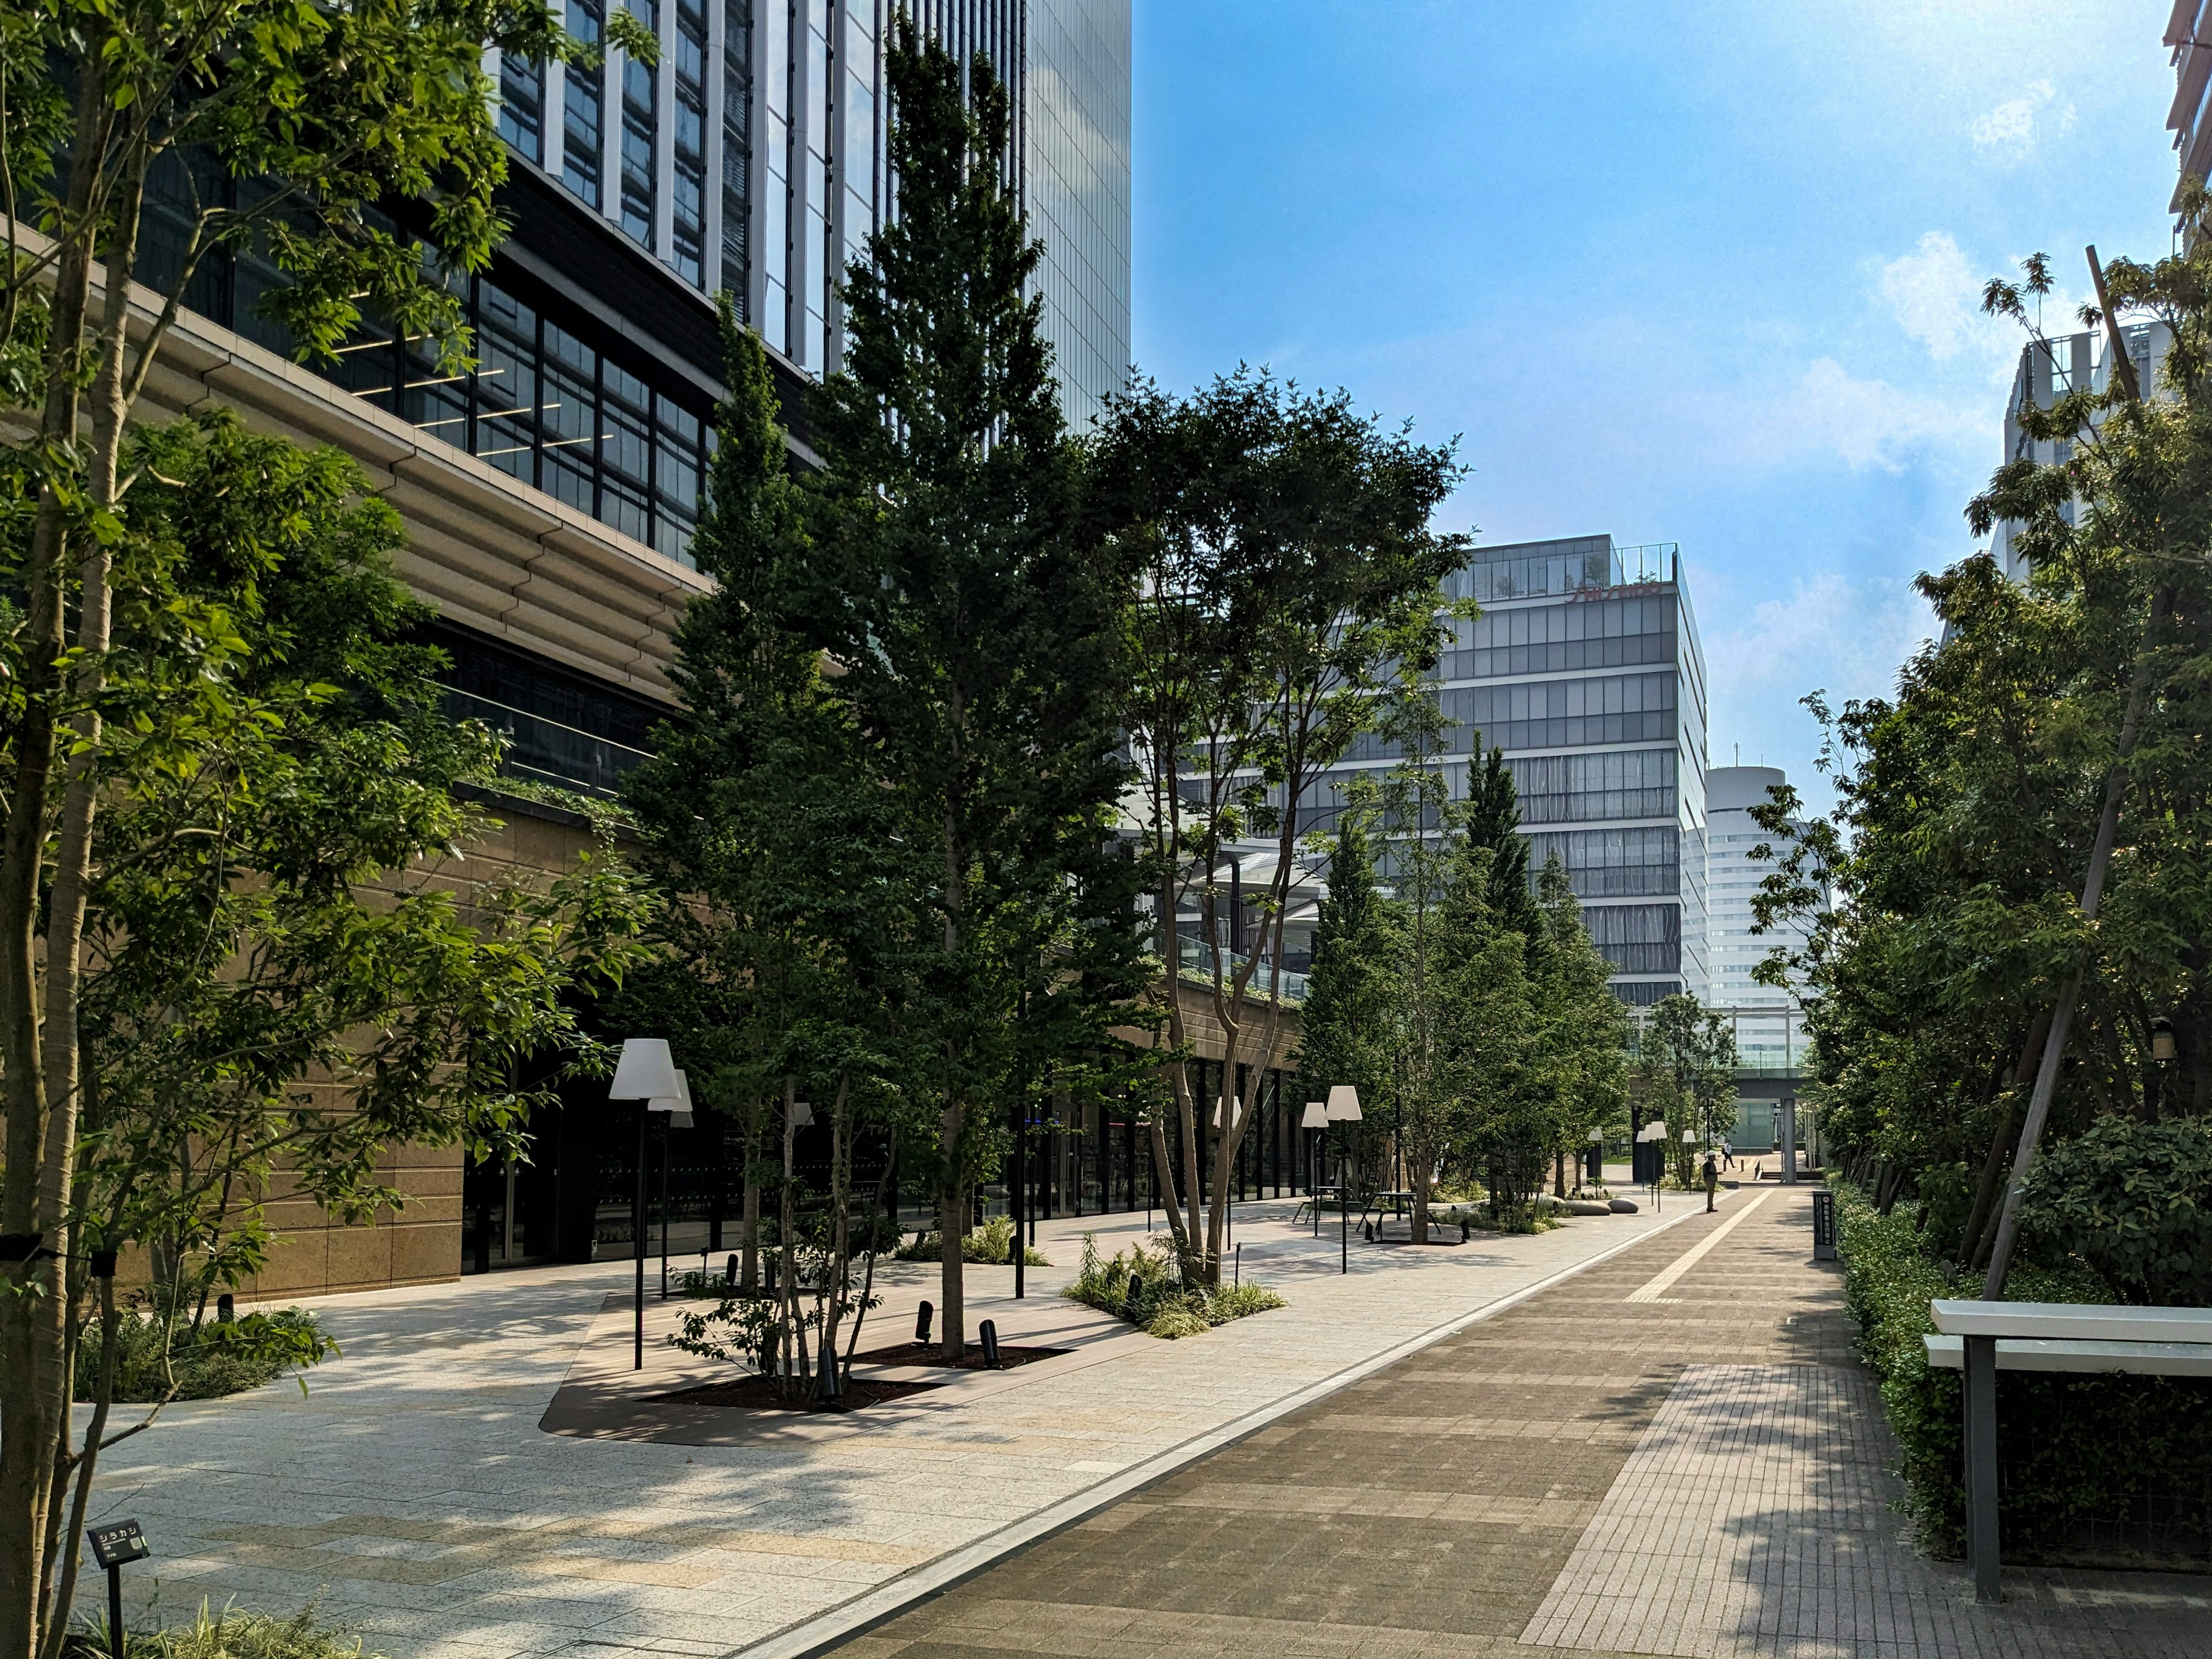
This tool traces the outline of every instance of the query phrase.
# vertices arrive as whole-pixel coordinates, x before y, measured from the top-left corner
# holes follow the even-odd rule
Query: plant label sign
[[[139,1523],[134,1519],[126,1519],[112,1524],[87,1528],[87,1535],[98,1565],[101,1569],[111,1569],[147,1558],[149,1553]]]

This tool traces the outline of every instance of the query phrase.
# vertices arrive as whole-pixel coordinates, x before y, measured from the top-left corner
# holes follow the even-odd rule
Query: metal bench
[[[2212,1309],[2121,1307],[1937,1299],[1929,1305],[1937,1333],[1923,1338],[1930,1366],[1965,1371],[1965,1463],[1968,1553],[1978,1602],[2001,1601],[1995,1380],[1998,1370],[2212,1377]]]

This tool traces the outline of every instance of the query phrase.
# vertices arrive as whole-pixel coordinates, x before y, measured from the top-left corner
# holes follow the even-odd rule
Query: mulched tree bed
[[[987,1369],[981,1347],[971,1339],[957,1367],[947,1364],[936,1344],[925,1345],[910,1341],[889,1346],[872,1349],[856,1355],[855,1364],[927,1366],[947,1370],[981,1370]],[[1010,1370],[1031,1362],[1060,1356],[1071,1350],[1000,1344],[999,1370]]]
[[[823,1406],[810,1393],[797,1398],[781,1398],[775,1391],[773,1378],[754,1374],[732,1382],[707,1384],[651,1397],[659,1401],[738,1409],[800,1413],[849,1411],[884,1404],[936,1389],[939,1384],[927,1382],[857,1380],[846,1382],[842,1400],[835,1406]]]

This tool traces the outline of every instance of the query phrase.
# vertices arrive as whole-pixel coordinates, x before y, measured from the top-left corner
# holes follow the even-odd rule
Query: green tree
[[[1661,1107],[1667,1127],[1668,1154],[1678,1184],[1686,1188],[1695,1185],[1695,1165],[1703,1151],[1734,1127],[1735,1074],[1738,1060],[1733,1031],[1728,1022],[1686,994],[1676,993],[1654,1005],[1639,1033],[1637,1066],[1647,1103]]]
[[[1449,1097],[1458,1103],[1459,1136],[1454,1156],[1468,1172],[1480,1172],[1494,1213],[1510,1213],[1526,1203],[1538,1188],[1549,1126],[1530,1074],[1539,1030],[1527,965],[1528,939],[1517,930],[1504,925],[1494,902],[1496,850],[1471,834],[1463,818],[1451,841],[1451,865],[1443,894],[1440,949],[1444,984],[1439,1047]]]
[[[1435,532],[1430,519],[1460,475],[1449,447],[1424,447],[1353,411],[1347,395],[1307,393],[1243,370],[1180,399],[1142,386],[1117,404],[1096,447],[1093,518],[1135,580],[1126,623],[1130,664],[1117,713],[1139,770],[1139,829],[1160,964],[1157,1007],[1167,1033],[1167,1108],[1150,1125],[1155,1171],[1177,1249],[1194,1279],[1218,1281],[1230,1182],[1282,1027],[1282,979],[1264,963],[1279,963],[1305,818],[1323,774],[1376,719],[1407,672],[1433,667],[1441,637],[1438,583],[1461,560],[1461,538]],[[1202,1103],[1192,1084],[1182,994],[1186,967],[1202,987],[1224,1048],[1219,1097]],[[1267,876],[1242,890],[1246,915],[1233,916],[1223,869],[1262,847]],[[1211,1136],[1211,1188],[1199,1190],[1200,1136]],[[1185,913],[1194,913],[1195,939],[1184,942]],[[1251,926],[1241,960],[1228,949]]]
[[[471,1155],[520,1155],[528,1110],[593,1048],[577,1027],[575,1004],[612,986],[647,907],[625,876],[598,859],[541,890],[483,890],[467,907],[435,887],[366,897],[362,886],[465,847],[486,825],[454,788],[489,780],[498,750],[482,727],[456,728],[443,716],[436,652],[408,641],[428,615],[391,574],[400,526],[345,457],[249,435],[219,414],[136,435],[123,452],[141,478],[121,506],[110,548],[115,611],[94,780],[104,804],[88,860],[78,1136],[72,1146],[68,1237],[77,1241],[56,1290],[64,1341],[60,1378],[32,1370],[19,1346],[3,1354],[11,1388],[38,1382],[58,1393],[29,1403],[65,1424],[69,1376],[85,1321],[100,1319],[102,1354],[112,1353],[114,1252],[147,1250],[164,1328],[203,1313],[210,1291],[257,1273],[274,1241],[260,1205],[276,1173],[343,1220],[362,1221],[405,1201],[383,1178],[394,1145],[465,1145]],[[14,1501],[0,1519],[9,1571],[32,1573],[41,1653],[56,1652],[66,1625],[90,1482],[109,1431],[106,1367],[84,1439],[46,1447],[48,1508]],[[296,1360],[314,1357],[262,1321],[246,1334]],[[27,512],[10,520],[12,555],[33,529]],[[29,646],[17,636],[4,661],[12,678]],[[23,502],[34,471],[12,477]]]
[[[1565,866],[1554,853],[1538,877],[1536,901],[1541,927],[1530,943],[1532,1000],[1540,1027],[1535,1085],[1549,1102],[1555,1173],[1565,1158],[1578,1156],[1590,1131],[1608,1134],[1625,1126],[1627,1094],[1626,1062],[1631,1028],[1626,1009],[1610,987],[1611,966],[1590,939]],[[1563,1174],[1555,1192],[1565,1189]]]
[[[2155,387],[2115,371],[2021,414],[2027,432],[2064,446],[2062,463],[2008,462],[1968,510],[1978,533],[2008,520],[2027,578],[2008,581],[1985,555],[1920,580],[1944,635],[1903,667],[1895,696],[1827,711],[1838,810],[1799,832],[1761,895],[1769,915],[1806,919],[1812,942],[1795,963],[1810,984],[1808,1013],[1824,1137],[1883,1205],[1915,1194],[1933,1249],[1961,1265],[1985,1266],[1984,1294],[2002,1293],[2012,1238],[2043,1143],[2071,1140],[2110,1117],[2157,1122],[2212,1112],[2212,918],[2197,872],[2212,786],[2202,757],[2212,596],[2212,401],[2206,397],[2212,258],[2203,246],[2146,264],[2118,260],[2102,273],[2112,313],[2085,319],[2108,332],[2107,364],[2125,361],[2130,319],[2163,322],[2172,340]],[[1988,307],[2023,324],[2033,351],[2051,349],[2027,313],[2053,284],[2047,260],[2036,257],[2021,281],[1991,283]],[[1796,815],[1795,799],[1775,804],[1763,821],[1779,837]],[[2206,198],[2192,186],[2184,211],[2201,223]],[[1811,896],[1832,886],[1833,911],[1820,915]]]
[[[744,1142],[741,1297],[757,1291],[764,1189],[777,1195],[778,1299],[754,1337],[760,1359],[793,1358],[775,1374],[791,1389],[810,1385],[809,1352],[834,1353],[840,1324],[852,1309],[849,1251],[857,1238],[872,1253],[884,1231],[872,1208],[857,1232],[851,1215],[850,1154],[860,1134],[927,1146],[911,1118],[906,1048],[919,904],[929,868],[906,838],[900,802],[877,782],[850,708],[828,692],[817,650],[787,626],[789,596],[811,555],[763,347],[724,311],[727,393],[693,554],[717,585],[686,609],[671,672],[682,713],[656,732],[656,754],[628,779],[625,793],[645,834],[644,868],[672,898],[657,928],[663,959],[635,976],[626,998],[635,1025],[666,1032],[699,1082],[694,1097],[739,1122]],[[791,1170],[796,1107],[821,1103],[836,1151],[828,1194],[800,1192]],[[823,1297],[809,1316],[799,1301],[800,1215],[818,1198],[829,1202],[820,1250]]]
[[[1014,1096],[1036,1084],[1040,1057],[1068,1069],[1114,1049],[1117,1011],[1138,981],[1130,866],[1112,845],[1115,812],[1127,773],[1114,720],[1125,582],[1114,561],[1079,530],[1081,453],[1062,428],[1038,300],[1024,296],[1040,256],[1008,183],[1009,94],[987,57],[963,66],[902,20],[885,61],[893,109],[889,160],[900,207],[846,275],[847,364],[813,398],[810,434],[825,464],[805,490],[812,557],[789,593],[782,623],[838,665],[823,684],[867,746],[871,777],[899,803],[905,844],[932,848],[935,936],[919,963],[915,1020],[933,1051],[945,1352],[957,1358],[965,1342],[962,1251],[970,1188],[997,1158]]]
[[[1378,809],[1372,786],[1355,781],[1340,812],[1329,850],[1326,892],[1319,903],[1306,996],[1302,1006],[1297,1096],[1299,1102],[1325,1102],[1329,1087],[1344,1083],[1356,1087],[1364,1101],[1378,1104],[1390,1097],[1401,930],[1377,884],[1368,827]]]
[[[579,55],[542,0],[388,0],[333,9],[300,0],[204,0],[118,6],[62,0],[0,18],[0,212],[6,214],[9,260],[0,273],[0,382],[34,411],[31,437],[15,453],[12,514],[22,521],[8,572],[16,664],[5,735],[7,819],[0,847],[0,1099],[8,1121],[0,1233],[55,1250],[0,1261],[0,1659],[26,1659],[60,1638],[41,1607],[51,1465],[60,1441],[70,1304],[54,1276],[75,1245],[70,1188],[87,1089],[81,1035],[111,659],[116,643],[125,496],[142,479],[125,460],[132,413],[198,270],[210,258],[256,246],[289,279],[263,303],[307,351],[331,351],[368,312],[407,334],[456,337],[459,307],[448,276],[483,266],[500,231],[491,199],[506,167],[483,64],[489,47],[557,59]],[[239,184],[189,206],[176,257],[155,258],[145,234],[149,186],[158,176],[190,180],[196,172]],[[421,202],[426,236],[395,234],[381,210],[393,202]],[[626,19],[613,33],[648,54],[651,40]]]

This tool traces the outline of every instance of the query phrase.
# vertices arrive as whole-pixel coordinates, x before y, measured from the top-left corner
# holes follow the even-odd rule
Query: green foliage
[[[1011,1265],[1015,1228],[1010,1218],[994,1215],[965,1235],[961,1241],[963,1261],[978,1265]],[[917,1235],[896,1250],[897,1260],[938,1261],[942,1255],[941,1234],[933,1231]],[[1032,1267],[1051,1267],[1048,1258],[1033,1248],[1024,1247],[1024,1263]]]
[[[118,1312],[115,1333],[115,1368],[112,1399],[118,1403],[157,1403],[164,1401],[221,1398],[257,1388],[289,1371],[303,1370],[338,1352],[336,1341],[322,1330],[312,1311],[297,1308],[246,1313],[233,1322],[195,1321],[190,1309],[167,1318],[158,1301]],[[80,1402],[95,1401],[106,1344],[101,1325],[89,1321],[76,1349],[74,1397]]]
[[[1838,805],[1832,819],[1802,822],[1794,794],[1758,811],[1783,855],[1760,899],[1762,917],[1806,922],[1810,944],[1790,963],[1811,984],[1808,1020],[1822,1134],[1836,1153],[1881,1170],[1885,1189],[1923,1196],[1942,1256],[1973,1260],[1990,1249],[1992,1213],[2061,986],[2080,971],[2081,994],[2039,1156],[2106,1121],[2201,1120],[2212,1111],[2212,914],[2201,851],[2212,834],[2212,763],[2202,739],[2212,711],[2212,243],[2193,234],[2154,264],[2116,260],[2106,269],[2115,324],[2164,323],[2173,341],[2157,382],[2133,401],[2116,374],[2020,412],[2023,433],[2056,464],[2009,459],[1967,512],[1977,536],[2008,522],[2027,577],[2014,580],[1985,553],[1919,580],[1942,635],[1902,666],[1894,696],[1812,708],[1826,725]],[[1992,282],[1987,307],[2042,340],[2033,314],[2054,278],[2039,254],[2021,282]],[[2082,903],[2109,786],[2118,807],[2118,838],[2094,927]],[[2105,1221],[2075,1204],[2063,1224],[2098,1229]],[[2124,756],[2121,731],[2138,692],[2142,715]],[[2174,1058],[2157,1060],[2154,1032],[2171,1025]],[[2142,1261],[2114,1267],[2123,1281],[2148,1284]],[[2083,1165],[2085,1189],[2118,1194]],[[2192,190],[2184,215],[2202,215],[2205,198]]]
[[[1705,1149],[1734,1129],[1734,1074],[1738,1060],[1732,1028],[1719,1014],[1702,1007],[1692,995],[1678,994],[1660,1000],[1641,1031],[1635,1069],[1647,1119],[1662,1115],[1667,1127],[1668,1162],[1674,1183],[1686,1190],[1698,1185],[1698,1165]]]
[[[204,1600],[192,1624],[148,1632],[125,1629],[125,1659],[382,1659],[380,1654],[364,1649],[361,1638],[323,1623],[313,1603],[287,1620],[257,1612],[239,1612],[228,1605],[215,1614]],[[62,1649],[64,1659],[109,1659],[114,1650],[104,1614],[71,1628]]]
[[[2008,1372],[1999,1376],[2001,1519],[2008,1560],[2115,1559],[2110,1555],[2086,1559],[2077,1528],[2084,1519],[2125,1520],[2139,1513],[2146,1491],[2171,1502],[2177,1534],[2212,1536],[2212,1432],[2206,1426],[2212,1388],[2201,1382],[2148,1377],[2049,1376]],[[1859,1327],[1859,1352],[1879,1378],[1886,1413],[1900,1449],[1906,1504],[1925,1546],[1941,1554],[1957,1555],[1965,1540],[1960,1373],[1929,1367],[1922,1338],[1934,1330],[1928,1304],[1934,1298],[1978,1295],[1979,1277],[1954,1273],[1933,1257],[1916,1204],[1900,1203],[1884,1217],[1859,1188],[1838,1181],[1837,1194],[1848,1310]],[[2053,1269],[2016,1266],[2006,1286],[2008,1299],[2098,1303],[2109,1298],[2094,1274],[2075,1262]]]
[[[1277,1291],[1256,1283],[1214,1287],[1183,1277],[1171,1235],[1152,1235],[1103,1260],[1099,1255],[1095,1234],[1085,1233],[1078,1276],[1060,1294],[1146,1328],[1146,1334],[1169,1340],[1199,1334],[1236,1319],[1289,1305]]]
[[[649,902],[612,860],[598,857],[542,888],[484,886],[469,906],[435,888],[371,903],[358,890],[388,872],[458,852],[489,826],[455,791],[490,775],[499,751],[489,732],[444,717],[438,653],[410,640],[427,612],[392,574],[402,527],[344,456],[252,435],[217,413],[136,435],[128,453],[143,475],[121,510],[114,564],[115,623],[105,696],[107,737],[96,763],[109,791],[94,842],[81,1040],[92,1085],[80,1180],[94,1236],[152,1249],[159,1295],[188,1306],[259,1269],[271,1238],[254,1194],[282,1158],[302,1194],[350,1220],[405,1201],[384,1176],[390,1145],[466,1143],[476,1155],[520,1152],[526,1119],[571,1066],[599,1063],[577,1022],[574,1000],[617,981]],[[538,1062],[536,1086],[515,1086],[522,1062]]]
[[[2108,1116],[2041,1158],[2033,1171],[2023,1218],[2023,1243],[2040,1258],[2078,1253],[2122,1301],[2154,1305],[2212,1307],[2212,1121],[2197,1118],[2160,1124]]]

